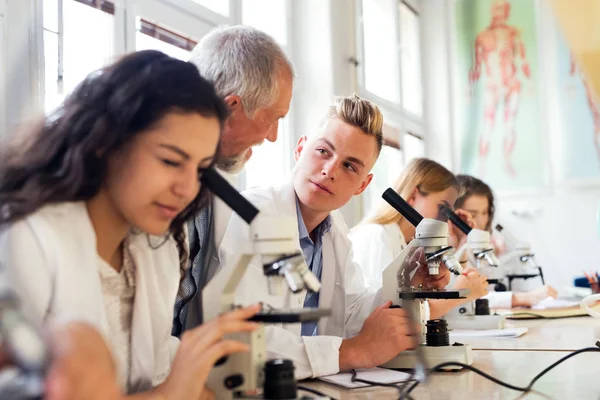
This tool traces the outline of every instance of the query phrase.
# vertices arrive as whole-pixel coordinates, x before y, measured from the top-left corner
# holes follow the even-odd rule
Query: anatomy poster
[[[535,2],[531,0],[455,0],[454,11],[454,64],[456,125],[459,138],[461,172],[477,176],[485,181],[498,191],[516,191],[539,188],[545,185],[544,151],[540,118],[537,75],[538,71],[538,52],[536,40],[536,21]]]
[[[600,104],[573,56],[561,32],[557,30],[557,73],[559,106],[561,111],[559,117],[561,121],[559,142],[557,147],[560,151],[562,180],[582,181],[597,180],[600,176]]]

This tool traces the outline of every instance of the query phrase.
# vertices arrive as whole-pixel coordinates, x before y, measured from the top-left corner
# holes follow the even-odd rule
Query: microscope
[[[387,363],[382,367],[402,369],[413,369],[422,370],[443,362],[454,361],[469,365],[473,364],[471,346],[457,343],[450,345],[447,323],[444,319],[428,320],[428,308],[426,303],[428,299],[453,299],[466,298],[467,290],[433,290],[424,288],[420,285],[416,287],[411,284],[411,278],[424,260],[430,275],[437,275],[442,261],[452,273],[459,275],[463,270],[454,257],[454,248],[448,245],[448,224],[434,219],[424,218],[390,187],[381,196],[395,209],[405,217],[416,229],[415,236],[403,250],[383,272],[383,292],[384,300],[390,300],[394,305],[403,307],[412,319],[420,324],[421,332],[417,349],[403,352]]]
[[[250,231],[249,240],[239,244],[240,259],[232,269],[219,271],[202,292],[204,321],[208,321],[235,308],[234,301],[235,293],[238,286],[252,260],[258,257],[268,284],[269,295],[281,294],[284,287],[295,293],[305,289],[312,292],[318,292],[321,286],[319,281],[306,265],[303,255],[297,249],[298,244],[294,239],[297,235],[294,218],[273,218],[262,214],[214,170],[210,169],[204,173],[202,180],[204,185],[219,197],[249,225]],[[227,338],[249,344],[250,352],[232,354],[218,361],[209,374],[207,385],[218,399],[232,399],[241,396],[250,391],[255,399],[255,392],[264,388],[264,399],[296,399],[297,395],[293,371],[293,363],[289,360],[267,360],[264,326],[253,331],[228,335]],[[254,316],[251,321],[266,323],[299,323],[307,321],[314,321],[331,314],[329,309],[299,309],[297,310],[268,310]]]
[[[538,277],[541,279],[542,285],[545,285],[545,282],[542,269],[537,263],[533,253],[529,244],[518,240],[512,235],[501,225],[497,224],[495,228],[502,236],[510,249],[509,251],[500,257],[500,261],[505,271],[505,275],[508,281],[508,290],[512,292],[513,281],[516,279],[526,280]]]
[[[8,379],[0,379],[0,398],[4,398],[16,400],[23,399],[42,399],[44,392],[44,384],[45,374],[50,364],[50,352],[40,332],[27,321],[21,312],[16,296],[9,290],[0,290],[0,342],[16,368],[2,372]]]
[[[489,278],[488,272],[498,269],[500,263],[494,253],[489,232],[469,227],[462,219],[447,206],[440,206],[442,213],[467,236],[467,242],[455,253],[455,257],[460,260],[461,256],[466,253],[468,262],[479,270]],[[448,313],[445,318],[451,329],[466,329],[470,330],[483,329],[503,329],[505,326],[505,317],[500,315],[491,315],[487,299],[478,299],[455,308]],[[489,284],[494,284],[494,278],[488,280]]]

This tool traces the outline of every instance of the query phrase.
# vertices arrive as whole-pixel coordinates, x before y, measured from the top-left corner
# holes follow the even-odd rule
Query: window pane
[[[67,94],[91,72],[107,64],[112,60],[114,36],[114,16],[89,6],[79,3],[74,0],[65,0],[64,5],[64,89]]]
[[[397,41],[397,31],[395,25],[394,12],[396,5],[396,0],[362,0],[363,20],[365,66],[365,86],[368,91],[378,96],[398,104],[400,103],[399,75],[399,69]]]
[[[58,0],[43,0],[43,23],[44,29],[56,32],[58,31]]]
[[[419,17],[416,13],[403,3],[400,3],[400,29],[401,47],[402,83],[402,100],[404,109],[417,115],[422,115],[422,95],[421,72],[420,45],[420,26]]]
[[[274,37],[276,41],[285,46],[287,44],[286,15],[286,0],[243,0],[242,7],[242,24],[249,25],[255,27],[269,34]]]
[[[162,51],[164,53],[170,56],[184,61],[188,61],[190,57],[190,52],[157,39],[151,37],[138,31],[136,33],[136,50],[150,50],[150,49]]]
[[[191,51],[197,42],[190,38],[186,38],[173,32],[169,28],[142,20],[138,17],[137,21],[136,40],[136,50],[150,50],[148,49],[158,50],[172,57],[185,61],[189,60]],[[151,30],[155,32],[160,31],[162,36],[163,40],[151,36]],[[167,42],[167,36],[171,39],[173,43],[178,43],[179,45],[172,44]],[[148,31],[143,31],[141,26],[145,26]]]
[[[51,32],[46,31],[44,38],[46,42],[44,46],[46,67],[45,76],[47,97],[45,103],[46,112],[50,111],[62,101],[65,95],[69,94],[89,73],[100,68],[110,62],[113,53],[114,29],[114,17],[107,13],[74,0],[64,0],[63,9],[63,25],[64,29],[63,44],[63,75],[59,77],[58,40],[56,35],[52,36]]]
[[[381,196],[386,189],[392,186],[394,180],[398,177],[402,170],[402,152],[394,147],[387,146],[383,146],[379,157],[372,170],[373,178],[369,186],[364,199],[364,207],[366,214],[370,213],[379,202],[382,201]]]
[[[229,16],[229,0],[192,0],[195,2],[213,11],[225,16]]]
[[[48,111],[55,109],[62,101],[63,97],[62,93],[59,93],[58,70],[58,34],[48,31],[44,31],[44,53],[45,75],[45,110]]]
[[[246,163],[245,170],[246,182],[245,187],[246,189],[259,186],[270,185],[283,182],[283,179],[288,176],[288,170],[286,160],[288,159],[286,151],[289,151],[291,156],[291,149],[286,148],[284,137],[287,129],[288,121],[285,119],[280,121],[277,141],[275,143],[266,141],[261,145],[253,148],[253,153],[251,159]]]
[[[425,145],[423,140],[412,135],[408,134],[404,134],[404,149],[405,163],[407,163],[413,159],[425,156]]]

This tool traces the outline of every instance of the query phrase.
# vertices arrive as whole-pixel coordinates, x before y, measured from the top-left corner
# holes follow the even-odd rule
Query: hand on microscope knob
[[[488,287],[487,276],[480,274],[478,270],[472,267],[468,267],[463,272],[456,280],[453,286],[453,289],[468,289],[469,293],[467,296],[467,300],[472,301],[480,298],[488,294]]]
[[[429,271],[425,257],[425,253],[423,248],[418,248],[412,255],[408,262],[408,267],[405,272],[409,273],[416,269],[416,271],[411,280],[411,286],[417,287],[421,286],[426,289],[443,289],[450,283],[451,277],[451,273],[443,262],[440,263],[438,275],[429,275]]]
[[[549,297],[556,298],[557,296],[557,290],[551,286],[547,285],[528,292],[517,292],[513,293],[512,306],[514,307],[518,306],[523,307],[531,307],[535,305]]]
[[[206,395],[205,382],[212,368],[219,359],[233,353],[246,352],[250,349],[247,344],[223,338],[226,334],[255,331],[259,324],[246,321],[261,310],[259,304],[238,309],[221,315],[191,330],[185,332],[182,336],[180,345],[172,365],[170,373],[165,382],[154,389],[156,393],[170,400],[197,399],[204,399]]]
[[[361,368],[371,368],[385,363],[393,358],[401,352],[413,348],[416,341],[414,336],[420,331],[419,326],[410,320],[405,310],[401,308],[389,308],[393,304],[389,301],[377,308],[373,312],[365,321],[358,335],[349,339],[344,339],[339,350],[339,360],[340,371]]]
[[[455,225],[448,219],[449,235],[449,245],[457,249],[463,246],[467,241],[467,235],[463,232]],[[476,222],[470,213],[462,209],[457,209],[453,211],[471,228],[476,228]]]

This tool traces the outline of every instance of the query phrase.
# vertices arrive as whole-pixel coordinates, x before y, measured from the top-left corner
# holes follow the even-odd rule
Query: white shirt
[[[374,291],[379,290],[382,286],[382,274],[384,270],[401,252],[405,248],[407,244],[398,224],[394,223],[385,225],[368,223],[370,224],[360,224],[351,231],[349,237],[353,245],[354,257],[354,262],[358,264],[363,272],[365,282],[370,289]]]
[[[114,354],[119,350],[112,346],[113,340],[118,334],[112,330],[107,315],[97,263],[96,235],[83,202],[48,205],[25,218],[12,224],[0,232],[0,282],[6,283],[19,297],[24,315],[33,323],[40,326],[54,319],[63,322],[80,320],[90,323],[102,333]],[[130,235],[129,251],[136,266],[135,296],[131,327],[131,351],[129,377],[122,375],[118,378],[123,382],[129,381],[128,392],[138,392],[150,389],[163,381],[169,373],[170,365],[180,342],[171,336],[173,306],[178,288],[180,276],[179,254],[172,238],[156,249],[150,248],[149,239],[154,244],[161,243],[165,238],[148,237],[144,234]]]
[[[509,291],[499,292],[491,291],[485,296],[481,298],[488,299],[490,308],[497,308],[508,309],[512,308],[512,302],[513,292]]]

